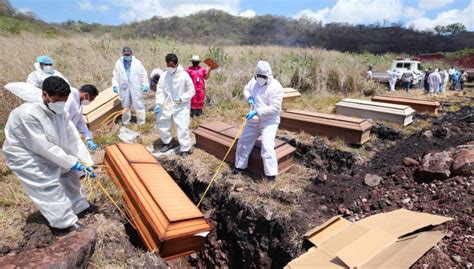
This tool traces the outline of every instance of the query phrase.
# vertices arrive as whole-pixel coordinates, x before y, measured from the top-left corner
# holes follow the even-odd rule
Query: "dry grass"
[[[213,50],[205,46],[182,44],[167,40],[112,40],[104,37],[94,38],[85,36],[48,38],[26,33],[16,36],[0,37],[0,46],[11,55],[8,60],[4,59],[4,65],[0,72],[0,84],[4,85],[9,82],[25,81],[27,76],[33,69],[33,63],[38,55],[47,54],[53,57],[57,69],[77,88],[86,83],[93,83],[101,89],[110,87],[113,68],[123,46],[130,46],[149,72],[156,67],[165,68],[164,57],[169,52],[177,53],[183,66],[188,66],[191,54],[208,55],[225,60],[221,63],[223,71],[220,75],[213,74],[207,84],[208,109],[204,116],[218,116],[235,122],[248,109],[244,102],[240,101],[242,88],[253,75],[256,63],[260,58],[269,61],[273,68],[275,77],[285,86],[289,86],[296,70],[309,80],[310,87],[301,103],[301,107],[310,107],[314,103],[317,109],[325,109],[324,103],[318,106],[320,96],[328,96],[340,90],[328,85],[332,82],[327,77],[336,77],[338,81],[333,82],[342,87],[341,91],[358,95],[367,85],[363,79],[368,60],[366,55],[347,54],[319,49],[285,48],[274,46],[237,46],[225,47],[221,50]],[[7,113],[19,103],[6,102],[4,96],[0,94],[0,101],[6,106],[2,106],[0,122],[5,122]],[[386,61],[384,57],[380,57],[380,66],[384,65]]]

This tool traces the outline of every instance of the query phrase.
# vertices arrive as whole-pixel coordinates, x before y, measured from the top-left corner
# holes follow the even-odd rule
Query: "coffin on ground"
[[[113,92],[111,88],[100,92],[93,102],[92,101],[89,105],[84,107],[83,112],[83,116],[91,131],[95,130],[101,127],[100,124],[111,114],[122,109],[118,94]]]
[[[380,102],[411,106],[416,112],[419,112],[437,114],[440,104],[438,101],[432,101],[419,99],[384,96],[375,96],[370,99],[375,102]]]
[[[401,105],[379,102],[375,102],[363,100],[353,99],[348,98],[344,99],[336,104],[336,113],[343,115],[364,118],[366,119],[381,120],[400,124],[404,126],[409,125],[413,120],[413,116],[415,112],[411,107],[405,105]]]
[[[345,140],[346,142],[354,144],[363,144],[370,139],[370,130],[372,125],[369,121],[365,119],[322,113],[297,110],[289,110],[281,114],[281,119],[280,128],[296,132],[303,131],[311,135],[324,136],[331,138],[340,138]]]
[[[143,145],[117,144],[111,146],[107,146],[104,161],[107,171],[115,183],[122,192],[126,210],[132,223],[137,230],[149,251],[153,251],[166,259],[188,254],[200,249],[204,244],[208,233],[211,229],[211,225],[205,220],[203,215],[152,155],[146,149]]]
[[[196,146],[211,154],[212,154],[221,159],[224,157],[232,142],[239,132],[238,128],[228,124],[216,121],[212,121],[200,125],[194,132],[196,139]],[[294,162],[294,154],[296,149],[287,143],[276,138],[275,143],[275,150],[277,155],[278,165],[278,169],[280,174],[285,172],[293,166]],[[250,156],[249,161],[248,171],[258,175],[262,174],[264,170],[260,150],[261,141],[258,139]],[[237,144],[236,143],[228,156],[226,160],[231,163],[235,163],[235,152]]]

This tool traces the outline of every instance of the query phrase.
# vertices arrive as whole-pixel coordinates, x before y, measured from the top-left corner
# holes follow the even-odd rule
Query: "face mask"
[[[51,103],[51,102],[47,104],[48,108],[57,114],[58,115],[60,115],[64,113],[66,111],[64,110],[65,104],[67,102],[62,101],[58,101],[58,102]]]
[[[90,104],[91,102],[91,101],[86,99],[86,100],[81,101],[81,105],[84,106],[86,106]]]
[[[45,66],[47,65],[43,66],[43,71],[49,74],[53,74],[54,72],[53,66]]]
[[[123,58],[124,60],[129,62],[132,61],[132,56],[123,56]]]
[[[258,86],[263,86],[267,83],[267,79],[261,78],[262,77],[257,77],[257,79],[256,79],[258,84],[260,85]]]
[[[167,72],[172,74],[173,73],[176,71],[176,68],[171,67],[167,67]]]

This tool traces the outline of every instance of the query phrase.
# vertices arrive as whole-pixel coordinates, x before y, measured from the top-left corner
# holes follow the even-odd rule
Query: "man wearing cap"
[[[65,77],[58,71],[53,68],[53,63],[54,63],[52,58],[46,55],[42,55],[42,56],[37,57],[35,64],[34,63],[35,70],[29,74],[27,78],[27,82],[35,86],[36,87],[41,89],[43,83],[45,79],[51,76],[57,76],[63,78],[69,85],[69,83]]]
[[[185,70],[190,76],[193,82],[195,89],[195,94],[191,101],[191,117],[198,116],[202,115],[204,102],[205,98],[205,80],[209,79],[210,74],[213,69],[211,67],[208,72],[208,70],[200,65],[200,59],[198,55],[193,55],[191,59],[192,66],[190,66]]]
[[[145,107],[142,101],[142,91],[146,93],[150,90],[147,73],[143,65],[138,59],[134,57],[131,48],[125,46],[122,51],[122,57],[119,58],[116,63],[113,71],[112,88],[115,93],[119,93],[123,109],[124,107],[124,112],[122,116],[122,123],[126,125],[130,124],[131,116],[131,107],[133,106],[137,114],[137,124],[142,126],[146,121],[146,112]]]

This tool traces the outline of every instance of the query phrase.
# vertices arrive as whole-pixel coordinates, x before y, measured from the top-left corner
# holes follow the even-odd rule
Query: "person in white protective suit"
[[[97,146],[93,139],[93,134],[89,129],[83,117],[83,107],[88,105],[97,97],[99,93],[97,89],[94,85],[87,84],[84,85],[78,90],[72,87],[71,88],[71,92],[66,102],[65,109],[69,116],[69,118],[74,124],[80,134],[85,137],[86,143],[89,149],[93,151],[97,149]]]
[[[440,72],[440,76],[442,80],[442,82],[440,86],[440,93],[444,94],[449,80],[449,75],[447,71],[445,70],[444,70]]]
[[[439,93],[439,89],[442,82],[441,76],[440,75],[437,68],[435,71],[431,73],[428,77],[429,90],[431,97],[433,94],[436,95]]]
[[[124,110],[122,117],[122,123],[125,125],[129,125],[131,118],[131,107],[133,107],[137,114],[137,124],[140,125],[145,124],[146,120],[146,111],[142,99],[142,91],[146,93],[150,90],[148,79],[147,72],[142,64],[138,59],[134,57],[132,51],[128,46],[122,49],[122,57],[117,60],[113,73],[112,88],[114,92],[119,94]]]
[[[68,80],[58,71],[54,69],[53,65],[54,63],[52,58],[46,55],[38,56],[34,65],[35,70],[29,74],[27,78],[27,82],[33,85],[38,88],[42,88],[43,81],[47,78],[51,76],[57,76],[62,78],[69,84]]]
[[[71,230],[82,229],[83,225],[79,223],[77,215],[90,207],[88,201],[80,193],[80,181],[76,173],[78,171],[88,171],[91,176],[95,176],[91,167],[92,161],[86,147],[80,138],[73,124],[68,118],[64,110],[65,103],[70,92],[70,87],[63,78],[53,76],[46,79],[43,83],[43,102],[24,103],[11,112],[5,128],[5,141],[3,147],[6,163],[11,170],[18,176],[23,187],[32,201],[52,227],[60,229],[71,228]]]
[[[393,71],[387,71],[389,74],[389,83],[390,91],[395,91],[395,89],[396,83],[400,75],[400,73],[395,69],[391,70]]]
[[[161,77],[158,83],[156,93],[156,105],[154,110],[156,117],[158,132],[163,145],[159,152],[166,152],[175,146],[172,140],[171,130],[173,123],[176,125],[178,141],[180,146],[180,156],[187,157],[191,148],[191,141],[189,132],[190,118],[190,102],[195,93],[194,85],[189,75],[178,62],[178,57],[174,54],[168,54],[165,59],[167,66],[167,71]]]
[[[278,174],[278,164],[275,149],[275,137],[280,121],[280,114],[282,105],[283,91],[281,84],[273,78],[271,66],[267,61],[258,61],[256,69],[256,75],[248,82],[243,91],[244,96],[253,109],[246,115],[247,123],[239,140],[238,139],[234,172],[241,172],[247,168],[250,154],[258,137],[261,137],[261,154],[264,166],[264,173],[268,180],[274,180]]]

